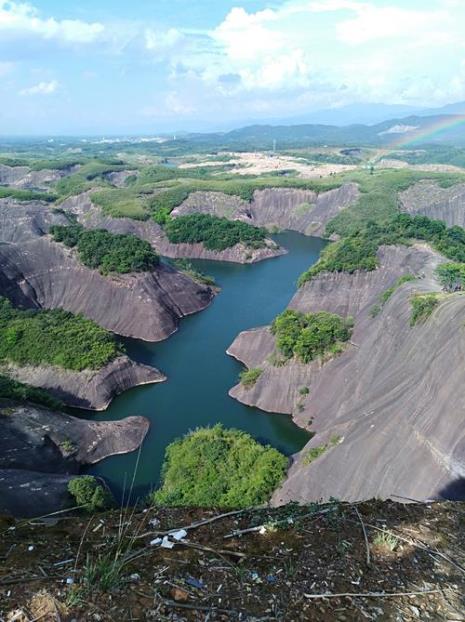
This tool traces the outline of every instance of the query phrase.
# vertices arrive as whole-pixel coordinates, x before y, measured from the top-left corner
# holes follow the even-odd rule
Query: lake
[[[137,387],[117,397],[105,412],[83,415],[94,420],[115,420],[131,415],[143,415],[151,421],[151,428],[140,453],[111,457],[92,467],[87,472],[105,477],[118,499],[134,480],[134,496],[143,496],[158,484],[166,445],[194,428],[222,422],[226,427],[236,427],[249,433],[260,442],[272,445],[287,455],[300,450],[309,439],[308,433],[295,425],[288,415],[266,413],[243,405],[228,396],[228,391],[238,380],[238,376],[243,366],[226,354],[226,350],[240,331],[267,324],[286,307],[295,292],[298,276],[317,260],[326,242],[318,238],[307,237],[293,232],[285,232],[272,237],[290,252],[286,255],[249,265],[207,261],[192,261],[195,268],[214,277],[221,290],[207,310],[182,320],[178,332],[165,341],[153,344],[129,339],[124,340],[129,356],[138,361],[155,366],[169,378],[165,383]]]

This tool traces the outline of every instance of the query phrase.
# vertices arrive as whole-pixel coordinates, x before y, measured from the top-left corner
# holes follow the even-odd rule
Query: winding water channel
[[[265,413],[257,409],[246,407],[228,396],[228,391],[236,382],[242,366],[226,354],[226,350],[240,331],[268,323],[285,308],[295,291],[297,277],[317,260],[325,243],[322,239],[308,237],[292,232],[284,232],[273,237],[290,252],[286,255],[251,265],[206,261],[194,261],[196,268],[214,277],[221,290],[208,309],[182,320],[179,331],[163,342],[150,344],[134,340],[126,340],[127,353],[136,360],[155,366],[168,376],[168,381],[160,384],[137,387],[116,398],[105,412],[87,416],[97,420],[115,420],[130,415],[143,415],[151,420],[151,429],[144,443],[136,470],[137,453],[109,458],[90,469],[91,473],[105,477],[118,497],[134,478],[134,492],[136,496],[144,495],[158,483],[166,445],[195,427],[222,423],[227,427],[234,427],[247,431],[259,441],[270,444],[288,455],[301,449],[309,438],[307,433],[293,424],[289,416]]]

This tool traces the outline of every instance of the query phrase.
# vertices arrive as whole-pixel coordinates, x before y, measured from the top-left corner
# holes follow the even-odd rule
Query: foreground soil
[[[382,502],[374,501],[360,504],[290,505],[271,510],[265,509],[222,514],[215,510],[177,509],[121,510],[93,516],[80,515],[21,522],[3,518],[0,523],[0,619],[10,622],[59,621],[197,620],[292,621],[412,620],[465,621],[465,503],[426,504]],[[165,538],[166,549],[153,541],[181,528],[188,532]]]

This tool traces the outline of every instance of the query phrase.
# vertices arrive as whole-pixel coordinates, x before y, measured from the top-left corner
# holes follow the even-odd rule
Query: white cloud
[[[56,92],[59,85],[58,81],[53,80],[48,82],[44,81],[32,86],[21,90],[19,94],[23,96],[44,95],[50,95]]]
[[[176,47],[180,43],[183,38],[183,34],[177,29],[171,28],[166,31],[157,31],[148,27],[145,31],[145,47],[148,51],[155,52],[162,52]]]
[[[98,22],[87,22],[79,20],[58,20],[53,17],[40,17],[38,10],[28,3],[0,0],[0,33],[16,36],[35,36],[48,40],[53,39],[68,43],[78,43],[83,44],[95,41],[104,32],[105,26]]]

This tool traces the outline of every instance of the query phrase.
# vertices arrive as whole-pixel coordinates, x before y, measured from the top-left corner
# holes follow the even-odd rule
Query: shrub
[[[242,385],[246,388],[250,388],[254,385],[262,373],[263,370],[259,368],[252,368],[245,370],[241,371],[240,376],[240,381]]]
[[[273,491],[283,479],[288,459],[273,447],[261,445],[249,435],[239,430],[227,429],[219,424],[211,428],[201,428],[172,443],[167,447],[162,475],[162,487],[151,495],[152,501],[158,505],[178,506],[223,507],[245,507],[254,506],[266,502]]]
[[[305,314],[292,310],[286,310],[273,321],[271,328],[272,334],[276,336],[276,346],[281,353],[288,358],[296,355],[302,362],[307,363],[324,353],[334,351],[340,342],[345,342],[350,338],[352,322],[335,314],[323,312]]]
[[[86,230],[82,225],[73,224],[68,226],[55,225],[50,228],[50,233],[55,241],[64,243],[67,247],[77,247],[79,257],[82,263],[90,268],[97,268],[102,274],[139,272],[151,270],[159,264],[159,258],[148,242],[129,234],[114,234],[102,229]]]
[[[53,397],[43,389],[30,386],[12,379],[4,375],[0,374],[0,398],[10,399],[22,402],[27,401],[42,405],[52,409],[58,410],[63,407],[63,403],[57,399]]]
[[[337,445],[341,442],[341,437],[340,438],[337,434],[330,439],[328,443],[314,447],[308,450],[305,455],[303,459],[303,464],[308,465],[315,461],[321,456],[329,449]]]
[[[445,289],[452,292],[454,291],[463,290],[465,286],[465,264],[461,263],[446,263],[438,266],[436,270],[436,274],[440,282]]]
[[[0,361],[8,361],[21,365],[53,365],[78,371],[85,369],[98,369],[117,357],[122,351],[112,334],[88,319],[60,309],[50,310],[22,310],[14,309],[9,301],[0,297]]]
[[[239,243],[255,248],[265,246],[266,233],[264,229],[254,227],[246,223],[238,221],[233,221],[206,214],[194,214],[170,219],[165,225],[165,231],[171,243],[203,243],[208,250],[222,251]]]
[[[423,295],[417,295],[411,298],[411,302],[412,310],[410,323],[411,327],[417,324],[425,322],[431,315],[434,310],[439,303],[438,295],[432,294],[425,294]]]
[[[85,475],[74,478],[68,483],[68,491],[74,498],[78,506],[85,506],[86,511],[93,512],[100,511],[106,509],[111,505],[112,499],[110,494],[95,477],[89,475]]]

